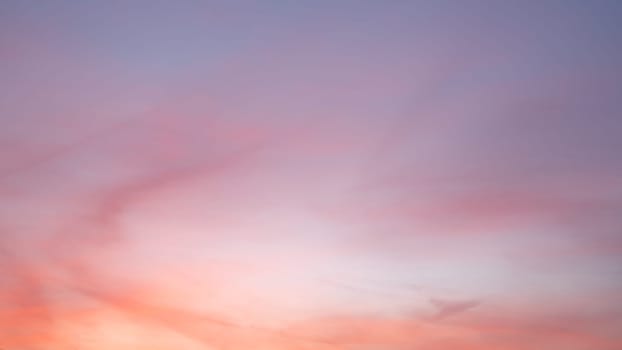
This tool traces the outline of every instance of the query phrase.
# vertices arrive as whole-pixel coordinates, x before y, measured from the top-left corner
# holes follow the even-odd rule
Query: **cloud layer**
[[[464,350],[517,349],[613,350],[622,348],[621,261],[622,162],[617,154],[622,145],[619,98],[622,51],[616,41],[622,8],[613,2],[503,3],[489,1],[384,3],[365,1],[264,2],[260,4],[203,3],[190,1],[81,2],[66,0],[35,4],[5,0],[0,6],[0,258],[0,347],[4,349],[326,349]]]

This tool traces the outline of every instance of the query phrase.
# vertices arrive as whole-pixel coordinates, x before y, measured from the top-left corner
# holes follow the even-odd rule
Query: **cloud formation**
[[[622,9],[617,3],[502,3],[476,0],[467,5],[448,2],[377,3],[373,1],[239,4],[202,4],[190,1],[80,2],[63,0],[36,5],[21,1],[3,1],[0,5],[0,159],[0,347],[7,349],[318,349],[538,350],[544,348],[617,350],[622,346],[620,297],[622,169],[617,150],[622,147],[619,100],[621,55],[616,32]]]

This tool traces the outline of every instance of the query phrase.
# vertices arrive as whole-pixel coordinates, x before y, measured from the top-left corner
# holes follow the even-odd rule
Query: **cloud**
[[[430,319],[434,321],[439,321],[445,318],[458,314],[465,312],[480,305],[482,303],[477,300],[465,300],[461,301],[449,300],[434,298],[430,299],[430,303],[436,307],[437,311]]]

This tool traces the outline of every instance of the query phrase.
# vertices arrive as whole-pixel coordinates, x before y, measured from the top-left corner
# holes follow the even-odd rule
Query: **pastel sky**
[[[56,1],[2,0],[0,6],[0,348],[4,350],[200,350],[622,350],[622,5],[617,1],[466,1],[333,0],[293,1],[78,0]]]

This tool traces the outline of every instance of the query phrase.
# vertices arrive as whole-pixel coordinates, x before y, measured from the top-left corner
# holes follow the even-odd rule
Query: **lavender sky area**
[[[8,350],[198,349],[217,350],[619,350],[622,346],[622,7],[618,1],[365,1],[211,1],[159,0],[55,1],[2,0],[0,10],[0,348]]]

